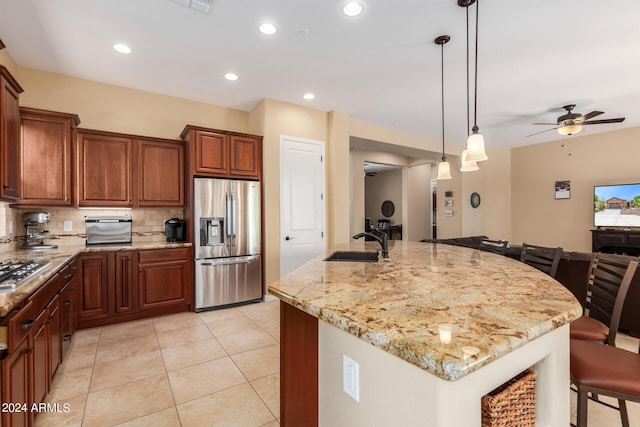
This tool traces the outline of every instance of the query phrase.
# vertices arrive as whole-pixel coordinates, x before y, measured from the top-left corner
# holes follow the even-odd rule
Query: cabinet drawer
[[[67,282],[76,274],[78,267],[77,259],[74,258],[74,259],[61,269],[60,274],[63,283]]]
[[[628,237],[628,244],[631,246],[640,246],[640,234],[629,234]]]
[[[39,308],[32,302],[30,302],[20,310],[9,320],[8,343],[8,352],[10,353],[14,351],[17,346],[27,335],[35,324],[37,316],[40,312]]]
[[[61,274],[57,273],[52,277],[39,288],[33,295],[29,297],[29,301],[33,302],[40,310],[44,309],[59,291],[61,287],[60,275]]]
[[[181,260],[187,260],[188,258],[189,248],[172,248],[170,249],[148,250],[143,250],[139,251],[139,263],[144,263],[159,262]]]
[[[597,236],[597,242],[607,244],[627,244],[627,236],[623,234],[615,234],[599,233]]]

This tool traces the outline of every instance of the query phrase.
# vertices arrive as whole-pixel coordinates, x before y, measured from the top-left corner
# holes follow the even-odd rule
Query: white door
[[[281,277],[304,264],[308,260],[324,253],[325,249],[324,224],[325,211],[324,188],[324,142],[281,136],[280,141],[280,176],[281,260]]]

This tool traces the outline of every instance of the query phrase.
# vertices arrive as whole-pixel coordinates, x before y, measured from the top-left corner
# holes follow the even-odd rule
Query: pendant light
[[[479,0],[458,0],[458,5],[467,8],[477,1],[476,8],[475,46],[475,67],[474,71],[475,75],[474,92],[474,125],[472,129],[472,134],[468,136],[467,145],[467,161],[476,161],[474,162],[488,160],[484,146],[484,137],[479,132],[479,128],[477,125],[477,107],[478,55],[478,39],[479,5]]]
[[[467,7],[466,12],[466,33],[467,37],[466,54],[466,62],[467,82],[466,93],[467,97],[466,101],[467,113],[467,135],[469,135],[470,127],[469,123],[470,121],[469,116],[470,118],[469,85],[469,18],[469,12]],[[467,159],[468,155],[468,151],[465,144],[465,148],[462,152],[461,157],[461,165],[460,172],[467,172],[476,171],[480,169],[475,161],[470,161]]]
[[[451,179],[450,166],[446,160],[445,151],[445,136],[444,113],[444,46],[450,39],[450,35],[442,35],[435,38],[435,43],[441,46],[441,87],[442,121],[442,161],[438,165],[438,172],[437,179],[442,180]]]

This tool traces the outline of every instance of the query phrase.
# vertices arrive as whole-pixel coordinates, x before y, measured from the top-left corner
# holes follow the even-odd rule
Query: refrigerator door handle
[[[248,264],[256,260],[257,259],[256,255],[251,257],[246,257],[230,260],[224,260],[209,262],[203,262],[198,265],[207,266],[212,266],[229,265],[244,264]]]

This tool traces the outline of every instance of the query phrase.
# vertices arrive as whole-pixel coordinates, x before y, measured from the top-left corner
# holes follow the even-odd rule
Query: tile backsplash
[[[54,239],[46,239],[44,243],[55,244],[59,246],[84,245],[86,240],[85,216],[118,216],[127,215],[132,217],[132,239],[134,243],[165,242],[164,221],[171,218],[183,218],[183,208],[155,208],[111,209],[39,208],[13,209],[6,203],[0,203],[0,253],[17,249],[24,243],[26,231],[22,219],[22,214],[26,212],[48,212],[52,214],[48,229],[50,235],[59,236]],[[64,231],[64,223],[70,221],[71,231]]]

